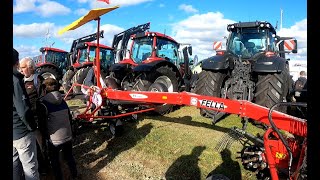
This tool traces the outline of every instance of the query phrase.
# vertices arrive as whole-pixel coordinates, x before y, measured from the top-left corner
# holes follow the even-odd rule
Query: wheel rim
[[[168,90],[168,92],[173,92],[173,84],[171,80],[166,76],[161,76],[157,78],[154,83],[163,83],[165,86],[166,84],[166,86]],[[157,92],[158,92],[158,90],[154,90]]]
[[[44,72],[41,76],[45,79],[50,78],[56,79],[56,77],[51,73],[46,72],[45,74]]]

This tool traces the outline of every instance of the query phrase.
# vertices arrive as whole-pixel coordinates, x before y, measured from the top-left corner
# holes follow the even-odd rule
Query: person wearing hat
[[[24,176],[25,180],[38,180],[39,178],[37,154],[36,138],[34,132],[37,128],[33,113],[31,109],[31,104],[26,91],[23,80],[24,76],[18,71],[19,59],[19,54],[13,47],[13,179],[20,179]]]

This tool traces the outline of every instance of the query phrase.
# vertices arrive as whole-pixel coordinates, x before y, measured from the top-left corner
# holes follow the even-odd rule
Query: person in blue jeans
[[[41,103],[36,107],[39,112],[39,128],[45,138],[48,142],[49,157],[54,175],[57,180],[63,180],[63,174],[61,169],[60,158],[60,151],[62,151],[64,160],[66,161],[69,167],[71,174],[72,178],[76,178],[78,174],[75,160],[72,151],[72,142],[71,115],[70,110],[66,102],[62,97],[62,95],[59,91],[60,86],[57,80],[52,78],[48,78],[43,81],[42,86],[44,89],[44,96],[40,100]]]
[[[25,179],[28,180],[38,180],[39,178],[38,168],[37,153],[36,138],[34,132],[37,128],[33,113],[31,109],[31,104],[26,91],[23,80],[23,75],[18,71],[19,59],[19,54],[13,47],[13,180]]]

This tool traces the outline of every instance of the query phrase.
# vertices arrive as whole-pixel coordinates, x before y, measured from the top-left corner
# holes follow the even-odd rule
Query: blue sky
[[[228,24],[240,21],[253,21],[257,20],[268,21],[275,27],[278,21],[278,34],[284,36],[294,36],[298,41],[298,53],[290,55],[291,60],[303,61],[307,61],[307,0],[301,0],[297,1],[283,0],[253,1],[245,0],[240,1],[236,0],[161,0],[110,0],[110,4],[94,0],[13,0],[13,45],[20,53],[20,57],[39,55],[39,48],[42,46],[53,44],[53,47],[62,49],[69,51],[73,39],[78,38],[96,32],[97,28],[97,24],[95,20],[75,30],[69,31],[61,35],[56,34],[58,31],[84,15],[92,8],[106,7],[120,5],[120,7],[111,12],[101,16],[101,27],[104,31],[104,39],[101,39],[101,43],[111,46],[112,40],[114,35],[130,27],[149,22],[151,23],[150,31],[156,31],[164,33],[171,36],[179,42],[184,43],[191,43],[193,47],[193,55],[197,54],[200,59],[212,56],[216,53],[212,48],[213,41],[221,41],[227,34],[226,26]],[[281,13],[280,9],[283,9],[282,29],[280,25]]]

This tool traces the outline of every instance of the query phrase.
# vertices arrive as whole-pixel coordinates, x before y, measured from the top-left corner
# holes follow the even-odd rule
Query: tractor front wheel
[[[53,78],[59,81],[61,76],[57,68],[49,66],[44,66],[46,67],[41,67],[37,69],[38,74],[42,76],[45,79],[51,77],[49,78]]]
[[[65,94],[66,93],[70,90],[70,89],[72,85],[71,81],[73,76],[74,76],[75,72],[74,71],[69,69],[64,75],[62,79],[62,86]]]
[[[136,82],[133,88],[134,90],[139,91],[150,91],[150,86],[153,84],[162,84],[164,85],[167,92],[178,92],[178,87],[179,85],[178,78],[172,68],[168,66],[162,66],[153,71],[152,71],[148,73],[144,73],[139,76],[138,77],[135,81]],[[163,115],[169,113],[173,110],[174,105],[170,104],[165,104],[160,107],[159,105],[154,111],[156,114]]]
[[[90,68],[91,67],[84,67],[86,68],[82,68],[76,71],[75,75],[72,78],[71,83],[74,84],[74,83],[83,84],[84,79],[85,79]],[[81,87],[79,86],[74,86],[73,89],[73,93],[80,93],[81,91]]]

